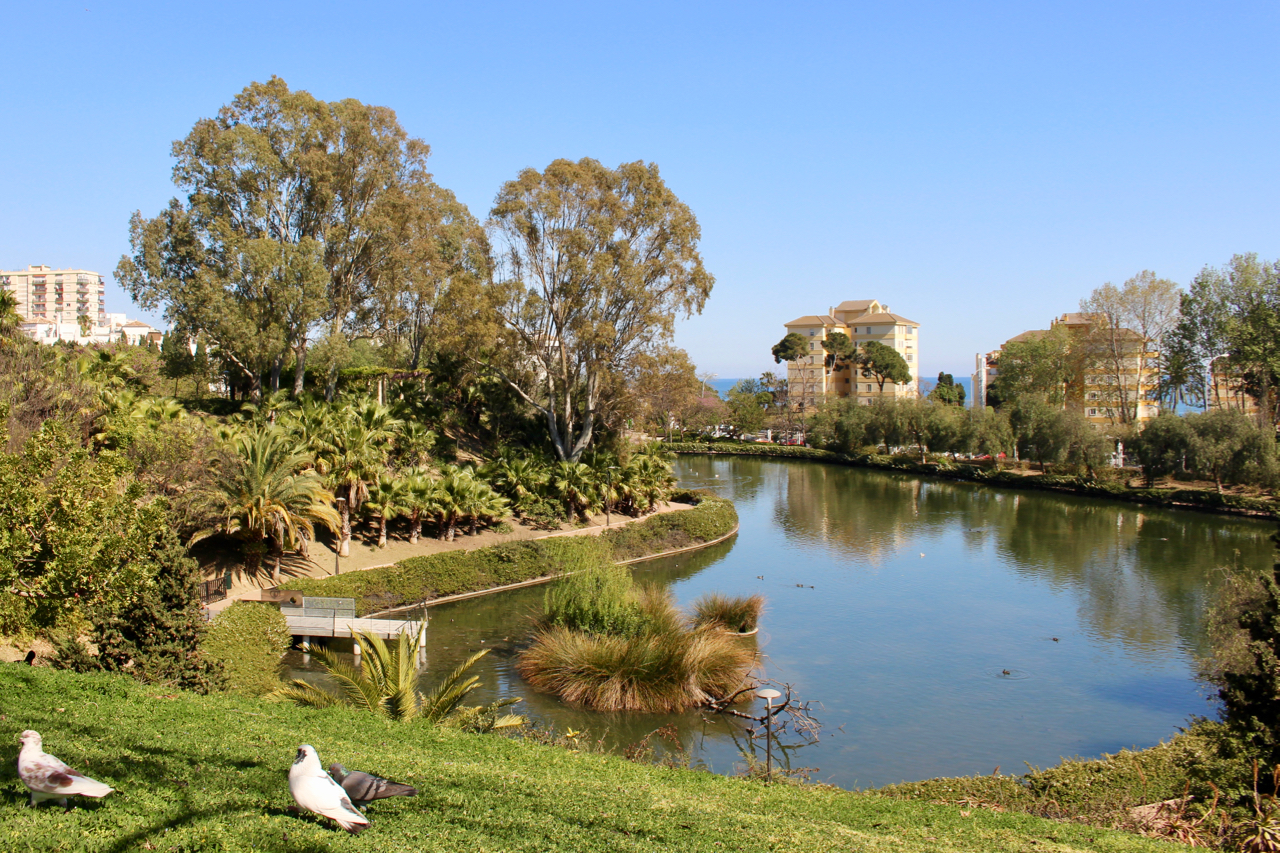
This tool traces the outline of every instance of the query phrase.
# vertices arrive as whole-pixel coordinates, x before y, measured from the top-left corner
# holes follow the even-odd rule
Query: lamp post
[[[767,707],[765,719],[766,729],[766,785],[771,781],[771,746],[772,738],[771,731],[772,717],[772,701],[782,695],[777,689],[765,688],[756,692],[756,696],[766,700]]]
[[[710,373],[708,374],[703,374],[701,378],[702,380],[702,390],[700,395],[700,399],[705,399],[705,392],[708,381],[718,378],[718,374],[714,373]]]
[[[339,534],[339,540],[336,545],[335,550],[335,564],[334,575],[337,576],[340,572],[340,562],[341,542],[342,534],[340,529]],[[335,503],[342,504],[346,504],[346,498],[340,496],[335,499]],[[342,506],[338,506],[338,510],[340,517],[342,513]]]

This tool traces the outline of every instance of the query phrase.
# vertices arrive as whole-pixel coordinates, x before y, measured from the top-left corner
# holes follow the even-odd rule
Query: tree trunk
[[[299,538],[297,552],[304,559],[309,558],[309,539],[305,530],[299,531]]]
[[[414,510],[411,519],[410,543],[415,545],[419,541],[422,527],[421,510]]]
[[[339,553],[340,557],[345,557],[349,556],[351,532],[350,511],[351,513],[350,500],[342,502],[340,514],[341,522]]]
[[[277,356],[273,361],[271,366],[269,379],[271,392],[274,393],[278,391],[280,386],[280,380],[283,368],[283,356]]]
[[[456,519],[451,517],[448,522],[445,540],[452,543],[455,539],[457,530],[456,525]]]
[[[293,395],[295,398],[301,395],[304,389],[306,350],[306,341],[305,337],[295,352],[296,361],[293,388]]]
[[[387,541],[387,520],[385,515],[380,515],[379,522],[379,538],[378,547],[381,549],[386,547]]]

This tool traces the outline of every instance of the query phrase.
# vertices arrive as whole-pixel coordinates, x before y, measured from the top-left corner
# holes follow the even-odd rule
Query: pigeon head
[[[328,769],[329,775],[336,781],[341,784],[348,774],[348,772],[344,766],[338,763],[332,763]]]
[[[322,772],[319,757],[314,747],[308,744],[304,744],[299,747],[293,763],[294,767],[303,770],[303,772]]]
[[[42,746],[42,738],[40,734],[33,730],[24,730],[19,737],[19,741],[25,745],[30,744],[39,750]]]

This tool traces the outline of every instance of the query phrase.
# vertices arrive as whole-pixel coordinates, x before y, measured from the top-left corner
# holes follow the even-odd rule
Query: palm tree
[[[505,454],[496,458],[485,467],[484,474],[494,489],[511,501],[514,510],[519,513],[532,501],[536,499],[548,482],[549,474],[545,467],[531,456],[519,456]]]
[[[335,530],[340,519],[332,506],[333,496],[324,486],[323,479],[314,470],[304,470],[310,463],[309,455],[297,447],[290,436],[278,427],[264,426],[238,431],[231,437],[231,459],[220,472],[213,489],[206,494],[206,501],[221,519],[218,525],[197,535],[193,542],[219,531],[245,540],[245,566],[251,573],[258,569],[269,537],[273,541],[276,558],[272,580],[278,580],[281,556],[285,547],[298,547],[302,536],[313,540],[316,524]]]
[[[437,724],[455,712],[466,711],[485,731],[520,726],[525,719],[517,714],[496,715],[497,709],[515,703],[518,699],[501,700],[484,707],[462,708],[461,701],[479,686],[479,676],[467,676],[468,670],[490,650],[486,649],[471,656],[427,695],[417,690],[421,673],[416,654],[426,623],[424,619],[416,637],[402,630],[393,645],[365,632],[354,632],[354,640],[361,650],[362,666],[358,668],[327,650],[318,650],[314,655],[340,689],[337,694],[298,679],[274,693],[300,705],[317,708],[348,704],[390,719],[405,722],[415,719]]]
[[[404,479],[405,487],[405,494],[403,502],[404,509],[410,516],[410,543],[416,544],[420,538],[424,513],[428,515],[437,513],[438,501],[437,496],[439,491],[437,481],[422,469],[411,469]]]
[[[388,521],[400,514],[405,508],[407,490],[405,480],[382,474],[370,489],[366,504],[379,519],[379,535],[378,548],[386,548]]]
[[[389,408],[370,400],[365,400],[339,410],[329,422],[329,430],[314,437],[315,458],[318,469],[328,477],[329,485],[339,497],[339,511],[341,518],[339,556],[349,556],[351,532],[351,512],[358,509],[368,494],[368,483],[376,478],[386,459],[386,450],[401,422],[391,416]]]
[[[575,514],[585,521],[589,511],[596,506],[596,495],[593,486],[592,470],[583,462],[559,461],[553,467],[550,485],[552,489],[564,503],[571,518]]]
[[[0,338],[13,336],[17,331],[23,320],[18,311],[18,302],[16,293],[4,288],[0,288]]]

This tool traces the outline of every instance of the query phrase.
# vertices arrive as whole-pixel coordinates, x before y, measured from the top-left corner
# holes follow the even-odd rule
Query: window
[[[909,353],[907,354],[906,354],[905,358],[907,362],[912,362],[913,360],[913,354]]]
[[[815,336],[816,332],[816,329],[809,329],[807,334],[811,337]]]

